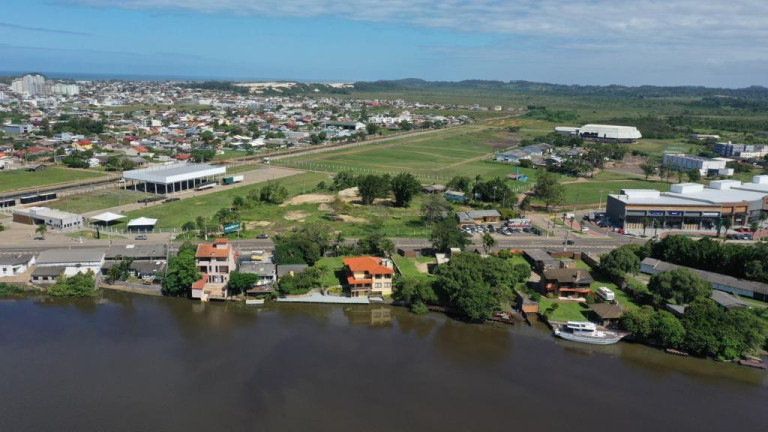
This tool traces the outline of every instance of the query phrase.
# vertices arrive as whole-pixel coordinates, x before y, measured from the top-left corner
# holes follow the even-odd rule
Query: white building
[[[69,277],[81,273],[86,274],[89,270],[95,275],[99,274],[105,261],[105,253],[103,249],[56,249],[42,251],[37,258],[36,263],[36,267],[32,274],[32,281],[38,283],[54,283],[57,277],[63,275]]]
[[[226,174],[226,167],[207,164],[195,164],[180,162],[123,172],[124,181],[131,181],[134,188],[157,194],[167,194],[192,189],[203,183],[216,182],[218,178]]]
[[[565,135],[576,135],[586,140],[599,141],[632,142],[643,137],[637,127],[628,126],[592,124],[588,124],[580,127],[580,128],[559,126],[555,128],[555,132]]]
[[[663,166],[676,171],[685,171],[698,170],[702,176],[711,175],[720,175],[729,176],[733,175],[733,169],[726,168],[727,159],[717,158],[709,158],[684,154],[665,154],[663,158]]]
[[[38,225],[43,224],[50,229],[63,230],[69,230],[81,228],[83,225],[83,216],[78,214],[66,212],[46,207],[29,207],[31,208],[13,210],[13,221],[19,223],[31,225]]]
[[[25,272],[32,266],[35,264],[35,256],[31,254],[19,254],[15,255],[0,255],[0,278],[7,277],[16,276]]]

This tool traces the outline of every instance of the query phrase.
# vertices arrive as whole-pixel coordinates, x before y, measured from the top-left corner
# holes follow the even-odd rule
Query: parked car
[[[168,198],[162,201],[164,203],[168,203],[178,201],[181,199],[177,197],[172,197],[174,198]]]
[[[148,239],[146,235],[140,235],[135,237],[135,240],[146,240]]]
[[[563,244],[568,245],[572,245],[574,244],[574,240],[569,239],[569,240],[564,241]]]
[[[587,227],[582,227],[581,230],[581,232],[585,232],[585,233],[589,231],[590,229]]]
[[[260,239],[268,239],[269,237],[269,235],[265,234],[260,234],[255,238]]]

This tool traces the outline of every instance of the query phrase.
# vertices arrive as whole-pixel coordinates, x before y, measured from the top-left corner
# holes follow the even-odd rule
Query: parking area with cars
[[[471,235],[481,235],[488,233],[500,235],[504,236],[523,235],[541,236],[543,233],[540,229],[530,224],[530,221],[526,221],[526,223],[522,223],[517,220],[509,220],[501,223],[491,224],[483,224],[467,225],[460,227],[461,231]]]

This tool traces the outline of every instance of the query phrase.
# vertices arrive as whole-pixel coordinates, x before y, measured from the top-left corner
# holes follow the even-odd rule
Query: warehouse
[[[555,132],[563,135],[574,136],[578,136],[585,140],[592,141],[631,143],[643,137],[637,127],[629,126],[592,124],[587,124],[579,128],[559,126],[555,128]]]
[[[713,175],[726,176],[731,176],[735,173],[733,168],[727,168],[726,163],[730,160],[723,158],[710,158],[684,154],[665,154],[663,157],[663,166],[672,170],[688,172],[692,170],[697,170],[703,176]]]
[[[657,190],[635,189],[623,189],[620,194],[608,195],[606,215],[613,225],[628,230],[642,231],[644,226],[649,229],[698,231],[705,230],[717,231],[723,217],[731,218],[733,226],[747,225],[760,217],[760,212],[768,207],[766,200],[768,193],[742,189],[741,182],[731,180],[711,181],[709,187],[700,184],[686,183],[672,185],[669,192],[661,192]],[[768,177],[764,186],[768,188]]]
[[[51,229],[62,230],[77,229],[83,227],[83,218],[81,215],[48,208],[49,207],[32,207],[24,209],[15,209],[13,212],[13,221],[19,223],[31,225],[40,225],[42,224]]]
[[[185,190],[194,189],[201,184],[214,183],[222,176],[226,175],[226,167],[207,164],[194,164],[181,162],[128,171],[123,173],[123,178],[126,183],[126,188],[130,188],[156,194],[170,194]]]

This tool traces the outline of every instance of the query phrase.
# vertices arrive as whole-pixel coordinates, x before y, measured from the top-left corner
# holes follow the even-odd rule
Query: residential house
[[[457,202],[463,202],[467,199],[464,192],[452,190],[447,190],[444,195],[444,196],[448,201]]]
[[[455,216],[457,223],[461,226],[478,224],[489,223],[497,223],[501,221],[501,216],[499,212],[495,210],[472,210],[470,211],[464,211],[456,212]]]
[[[14,255],[0,255],[0,278],[7,277],[16,276],[25,272],[32,266],[35,264],[35,256],[31,254],[18,254]]]
[[[225,299],[228,295],[227,286],[230,272],[236,268],[236,259],[234,249],[227,239],[223,238],[215,239],[214,244],[204,243],[199,244],[195,256],[197,270],[201,273],[201,279],[195,282],[192,287],[192,297],[203,301],[207,301],[213,299]]]
[[[591,291],[590,287],[592,282],[594,281],[591,275],[588,271],[580,269],[564,268],[555,268],[551,269],[545,269],[543,272],[542,285],[546,294],[552,294],[557,297],[565,297],[581,299],[585,299]]]
[[[345,267],[346,281],[351,293],[351,297],[380,296],[387,296],[392,294],[392,280],[394,273],[393,263],[390,259],[368,256],[346,258],[342,261]]]
[[[623,315],[623,311],[619,304],[613,303],[607,303],[595,303],[589,305],[591,312],[594,316],[594,320],[599,324],[606,327],[617,325],[619,320]]]
[[[501,153],[496,155],[496,161],[500,162],[517,163],[521,160],[530,160],[532,155],[531,153],[525,150],[517,149]]]

